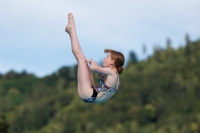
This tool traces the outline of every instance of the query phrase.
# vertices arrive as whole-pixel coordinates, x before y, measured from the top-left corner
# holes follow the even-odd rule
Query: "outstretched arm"
[[[101,74],[109,75],[113,73],[112,72],[110,68],[108,68],[100,67],[95,61],[91,59],[92,60],[86,60],[86,63],[87,61],[90,65],[90,69],[93,71],[98,73],[100,77]]]

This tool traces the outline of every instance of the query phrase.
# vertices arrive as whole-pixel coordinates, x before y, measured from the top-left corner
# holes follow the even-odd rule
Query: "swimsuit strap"
[[[117,76],[117,82],[114,88],[116,88],[117,91],[119,84],[119,76],[116,72]]]

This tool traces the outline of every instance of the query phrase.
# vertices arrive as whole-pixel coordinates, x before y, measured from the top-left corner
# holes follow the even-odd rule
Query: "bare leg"
[[[78,63],[78,70],[77,74],[78,82],[78,93],[80,97],[84,99],[84,98],[88,98],[92,96],[93,91],[91,86],[94,84],[93,77],[91,77],[91,73],[89,69],[88,65],[86,61],[86,59],[83,53],[77,37],[75,26],[74,18],[72,14],[70,12],[68,15],[68,25],[66,27],[65,31],[69,34],[71,41],[71,43],[72,51]]]
[[[91,70],[90,71],[90,80],[93,87],[95,85],[93,76]]]

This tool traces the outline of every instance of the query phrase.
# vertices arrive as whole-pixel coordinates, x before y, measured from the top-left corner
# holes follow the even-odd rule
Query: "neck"
[[[117,69],[114,67],[109,67],[115,72],[117,72]]]

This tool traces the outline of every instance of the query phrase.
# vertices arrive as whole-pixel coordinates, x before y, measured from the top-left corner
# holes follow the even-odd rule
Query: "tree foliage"
[[[81,101],[77,94],[77,79],[76,74],[77,66],[63,67],[56,72],[42,78],[39,78],[26,72],[18,73],[11,71],[5,74],[0,74],[0,111],[6,117],[0,119],[0,133],[3,126],[6,130],[9,124],[9,133],[80,133],[84,132],[91,133],[124,133],[128,132],[135,133],[200,133],[200,83],[199,85],[200,78],[200,39],[193,42],[186,36],[186,46],[175,49],[170,47],[171,42],[168,38],[166,49],[156,48],[153,55],[147,59],[142,61],[138,61],[134,52],[130,52],[130,57],[129,62],[120,77],[121,81],[120,89],[110,100],[102,104],[89,105]],[[98,76],[94,75],[96,80]]]
[[[4,115],[1,114],[0,117],[0,133],[8,133],[9,125],[7,122],[7,121]]]

